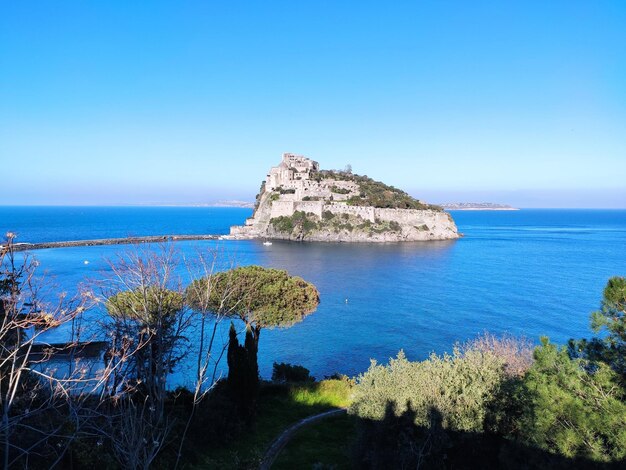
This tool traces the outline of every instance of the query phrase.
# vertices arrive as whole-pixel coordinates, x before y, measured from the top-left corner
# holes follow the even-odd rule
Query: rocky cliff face
[[[261,188],[253,215],[244,226],[231,227],[231,236],[238,238],[266,238],[308,241],[355,242],[389,242],[455,239],[459,237],[456,226],[451,216],[438,207],[426,204],[411,197],[401,190],[349,172],[320,171],[318,163],[302,156],[285,154],[280,165],[271,169]]]

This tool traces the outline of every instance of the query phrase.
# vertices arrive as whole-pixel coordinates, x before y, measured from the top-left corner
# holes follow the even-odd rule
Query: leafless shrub
[[[463,345],[463,351],[477,351],[485,353],[492,353],[503,360],[505,367],[505,373],[511,377],[518,377],[523,376],[533,363],[533,354],[534,346],[531,341],[524,337],[518,337],[508,334],[497,336],[485,331],[484,333]]]
[[[102,408],[111,414],[101,432],[110,441],[119,462],[126,468],[147,468],[154,460],[166,441],[178,443],[178,466],[187,432],[197,407],[216,383],[218,367],[227,346],[218,336],[219,323],[226,315],[211,311],[209,305],[212,287],[211,277],[218,265],[219,252],[215,250],[206,252],[198,251],[194,259],[184,259],[169,243],[155,247],[135,247],[109,262],[109,272],[94,287],[95,296],[109,315],[101,326],[107,333],[110,346],[106,358],[105,369],[111,371],[101,394],[103,402],[111,402]],[[184,357],[186,368],[195,366],[191,408],[183,433],[175,439],[170,434],[174,418],[166,405],[169,375]],[[193,292],[195,300],[200,300],[193,310],[188,307],[182,277],[185,273],[190,278],[203,277],[210,281],[199,290]]]
[[[50,281],[37,272],[38,262],[27,253],[16,256],[13,233],[7,233],[5,242],[0,248],[0,442],[3,469],[20,463],[28,466],[28,461],[44,454],[50,459],[58,461],[66,451],[81,423],[74,412],[81,403],[80,398],[88,380],[84,364],[78,358],[82,346],[74,334],[82,314],[89,305],[89,299],[83,295],[69,300],[64,292],[55,296],[50,293]],[[69,327],[68,342],[50,345],[45,340],[47,334],[60,327]],[[54,374],[47,365],[50,359],[63,355],[70,366],[60,374]],[[40,418],[57,415],[63,419],[50,420]]]

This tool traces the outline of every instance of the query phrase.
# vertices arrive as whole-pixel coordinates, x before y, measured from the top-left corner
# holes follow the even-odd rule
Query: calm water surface
[[[273,361],[303,364],[319,378],[337,371],[351,375],[367,369],[371,357],[383,362],[403,348],[410,359],[425,358],[429,353],[450,350],[453,342],[464,341],[485,330],[525,335],[536,341],[541,334],[563,343],[570,337],[589,336],[588,314],[598,306],[607,277],[626,274],[626,210],[524,210],[511,212],[452,212],[464,238],[456,241],[396,244],[310,244],[275,242],[269,248],[256,241],[182,242],[175,246],[190,257],[197,249],[219,248],[225,265],[233,261],[240,265],[254,264],[285,269],[314,283],[320,291],[322,302],[317,311],[303,322],[288,329],[262,331],[259,360],[262,376],[269,377]],[[229,225],[241,223],[251,212],[246,209],[188,208],[22,208],[0,207],[0,231],[17,230],[23,242],[184,233],[227,233]],[[111,246],[42,250],[34,252],[42,267],[51,273],[61,287],[70,291],[86,277],[97,277],[106,266],[105,260],[128,247]],[[178,379],[185,383],[184,372]]]

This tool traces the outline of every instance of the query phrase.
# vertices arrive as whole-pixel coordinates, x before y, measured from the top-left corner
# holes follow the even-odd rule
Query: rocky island
[[[367,177],[354,174],[350,170],[342,171],[320,170],[318,162],[300,155],[284,153],[280,164],[270,170],[257,196],[253,216],[247,219],[244,226],[233,226],[230,230],[232,238],[261,238],[306,241],[351,242],[383,242],[445,240],[458,238],[459,234],[451,215],[438,206],[430,205],[413,198],[405,192]]]

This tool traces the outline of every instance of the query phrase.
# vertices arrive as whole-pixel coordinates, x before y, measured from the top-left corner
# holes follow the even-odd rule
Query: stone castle
[[[237,238],[289,238],[273,232],[271,222],[281,217],[291,217],[297,212],[302,212],[320,220],[329,213],[353,220],[372,223],[391,222],[399,224],[403,227],[402,235],[386,233],[367,234],[364,238],[358,233],[328,233],[324,229],[318,233],[310,234],[307,238],[312,241],[388,241],[442,239],[458,238],[456,227],[447,213],[429,210],[395,209],[350,205],[346,202],[352,197],[360,195],[359,183],[348,178],[325,178],[320,171],[319,163],[301,155],[284,153],[280,165],[271,168],[261,188],[254,214],[246,222],[244,226],[231,226],[231,236]]]

